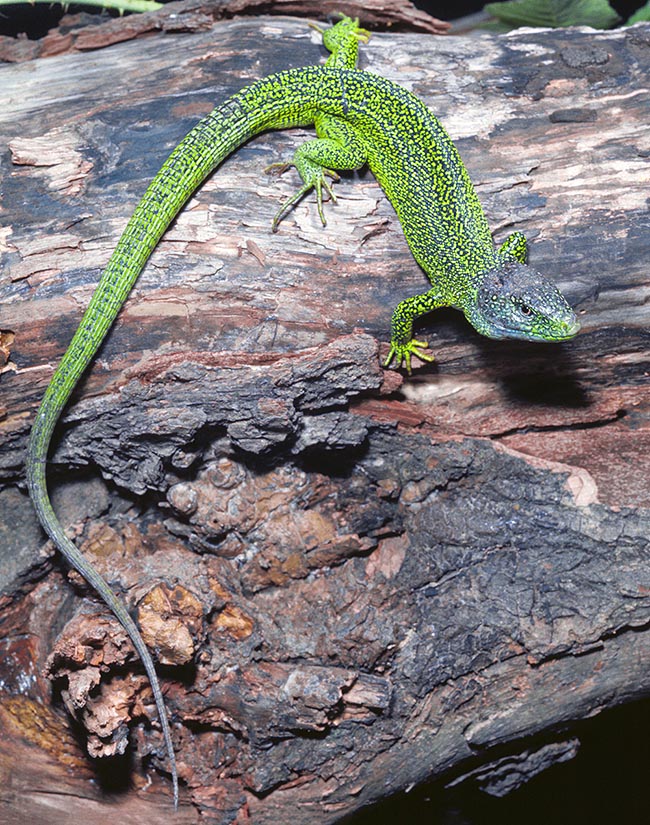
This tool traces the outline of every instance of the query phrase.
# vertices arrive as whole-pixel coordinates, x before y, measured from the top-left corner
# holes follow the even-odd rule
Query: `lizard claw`
[[[371,33],[367,30],[359,26],[359,17],[352,18],[342,12],[335,12],[333,16],[340,19],[332,28],[322,31],[314,25],[308,24],[313,28],[320,32],[324,35],[324,44],[329,48],[325,39],[326,35],[332,38],[339,35],[342,30],[346,30],[362,43],[366,43],[370,40]]]
[[[384,367],[388,367],[394,358],[396,359],[396,366],[398,369],[404,364],[408,374],[412,375],[411,358],[414,356],[420,360],[426,362],[434,362],[434,356],[424,351],[428,348],[428,342],[411,339],[407,344],[403,344],[392,342],[390,348],[388,355],[383,364]]]
[[[341,179],[335,170],[317,167],[307,173],[304,185],[285,201],[275,215],[272,222],[272,231],[277,232],[279,223],[287,213],[306,194],[312,189],[316,191],[316,196],[318,212],[322,225],[326,226],[327,222],[324,214],[323,203],[323,188],[333,203],[337,202],[336,196],[326,177],[330,177],[335,182]],[[280,174],[296,164],[285,162],[279,162],[266,167],[265,172]]]

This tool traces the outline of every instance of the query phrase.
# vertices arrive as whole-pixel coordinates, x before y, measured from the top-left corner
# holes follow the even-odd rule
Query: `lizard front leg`
[[[413,339],[413,323],[416,318],[435,309],[450,305],[449,300],[443,297],[434,288],[425,293],[407,298],[399,303],[392,314],[391,323],[391,346],[384,364],[386,368],[395,357],[398,368],[404,363],[408,373],[411,374],[411,359],[414,355],[421,360],[429,362],[434,360],[433,356],[424,351],[428,348],[428,342]]]
[[[513,258],[520,263],[525,264],[527,259],[527,241],[523,233],[517,231],[508,236],[504,242],[499,248],[498,252],[501,255]]]

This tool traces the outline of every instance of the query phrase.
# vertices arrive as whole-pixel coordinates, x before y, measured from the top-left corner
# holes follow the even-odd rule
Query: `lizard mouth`
[[[573,322],[565,322],[563,326],[564,328],[558,336],[553,340],[564,341],[573,338],[577,334],[581,327],[581,325],[578,319],[574,317]]]
[[[558,343],[572,339],[577,334],[581,327],[580,322],[574,317],[572,320],[559,323],[553,331],[546,335],[541,335],[537,332],[530,330],[511,328],[504,326],[495,326],[487,333],[487,337],[498,340],[512,339],[532,342],[547,343]]]

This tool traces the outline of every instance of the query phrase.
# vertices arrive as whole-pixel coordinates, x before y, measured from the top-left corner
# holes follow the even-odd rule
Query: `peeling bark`
[[[440,20],[417,8],[408,0],[364,0],[363,4],[352,0],[342,3],[338,0],[177,0],[156,11],[107,19],[89,14],[65,15],[56,28],[39,40],[18,39],[0,35],[0,62],[20,62],[77,51],[90,51],[161,32],[169,33],[210,31],[215,21],[239,16],[266,14],[287,15],[317,19],[322,19],[342,13],[359,18],[363,26],[373,29],[392,29],[396,31],[412,31],[433,34],[444,34],[449,31],[451,23]]]
[[[156,251],[61,423],[52,457],[55,507],[77,541],[134,612],[161,668],[185,791],[179,822],[329,823],[416,782],[472,778],[497,795],[577,751],[570,724],[650,691],[650,574],[647,214],[650,33],[644,26],[614,32],[544,31],[460,39],[377,35],[363,51],[362,65],[411,87],[432,106],[457,140],[499,241],[515,227],[528,233],[533,264],[556,279],[580,313],[585,329],[571,344],[547,347],[480,340],[457,314],[438,312],[422,323],[439,357],[408,380],[379,368],[394,302],[425,287],[389,206],[369,173],[346,175],[323,230],[309,198],[272,235],[270,219],[296,181],[267,179],[260,170],[291,153],[301,135],[274,133],[244,147],[196,194]],[[42,538],[20,485],[29,422],[114,244],[148,179],[195,120],[243,84],[285,66],[318,62],[317,38],[302,23],[279,20],[224,22],[210,30],[125,42],[93,55],[94,74],[79,52],[5,70],[6,101],[0,112],[4,208],[0,230],[2,393],[0,432],[1,675],[0,736],[11,744],[12,762],[0,752],[4,807],[40,822],[55,789],[68,816],[92,810],[96,822],[165,817],[169,810],[164,753],[147,684],[124,634],[77,575],[65,572]],[[45,669],[88,741],[97,763],[85,760],[44,674]],[[135,758],[109,783],[130,737]]]

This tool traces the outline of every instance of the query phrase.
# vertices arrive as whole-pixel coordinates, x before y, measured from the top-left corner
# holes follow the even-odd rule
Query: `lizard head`
[[[482,275],[478,283],[475,304],[466,311],[467,318],[480,333],[494,339],[512,338],[530,341],[552,342],[568,340],[576,335],[580,326],[575,314],[560,291],[550,282],[529,266],[513,261],[508,261]]]

